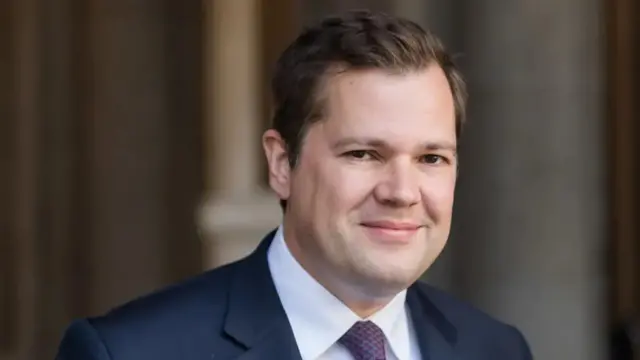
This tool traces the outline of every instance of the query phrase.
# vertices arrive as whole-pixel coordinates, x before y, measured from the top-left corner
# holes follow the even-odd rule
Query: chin
[[[410,278],[406,278],[383,276],[377,276],[375,277],[369,277],[366,282],[360,284],[365,288],[365,292],[374,298],[392,298],[402,291],[408,288],[415,280],[410,280]]]
[[[421,273],[413,269],[402,268],[401,266],[389,266],[382,268],[370,269],[361,273],[371,287],[391,290],[396,293],[405,289],[418,279]]]

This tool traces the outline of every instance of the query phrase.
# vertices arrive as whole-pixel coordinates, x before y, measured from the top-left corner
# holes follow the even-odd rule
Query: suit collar
[[[455,348],[457,341],[457,331],[455,327],[428,297],[420,285],[416,283],[409,287],[407,294],[407,302],[410,312],[416,338],[419,344],[422,357],[425,360],[440,360],[444,359],[451,360],[458,359],[455,353]]]
[[[275,231],[266,236],[254,252],[238,264],[236,272],[232,276],[228,304],[228,312],[225,319],[224,332],[248,350],[238,359],[247,360],[270,359],[300,359],[299,353],[294,336],[272,280],[267,261],[267,251],[272,241]]]

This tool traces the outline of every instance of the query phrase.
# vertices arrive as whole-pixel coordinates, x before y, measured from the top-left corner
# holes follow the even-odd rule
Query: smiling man
[[[450,58],[436,38],[412,22],[383,14],[360,11],[326,19],[307,29],[281,54],[273,81],[275,108],[273,126],[261,138],[269,167],[269,184],[282,201],[283,224],[265,237],[256,251],[245,259],[135,301],[98,318],[79,320],[70,327],[61,345],[58,359],[251,359],[460,360],[532,359],[528,345],[519,331],[417,280],[439,256],[449,237],[457,171],[457,143],[464,119],[465,93],[463,80]]]
[[[454,100],[445,74],[439,65],[425,61],[406,69],[365,68],[359,69],[328,69],[324,86],[317,91],[324,98],[324,113],[321,120],[308,126],[296,159],[289,156],[287,142],[275,128],[263,136],[270,170],[270,185],[280,197],[287,200],[282,233],[286,246],[305,271],[362,318],[372,315],[409,286],[426,270],[442,250],[449,233],[457,162]]]

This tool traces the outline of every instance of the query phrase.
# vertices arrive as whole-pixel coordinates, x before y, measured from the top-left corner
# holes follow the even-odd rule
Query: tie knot
[[[380,328],[371,321],[359,321],[350,328],[342,337],[339,341],[351,353],[355,360],[385,360],[385,339],[384,334]]]

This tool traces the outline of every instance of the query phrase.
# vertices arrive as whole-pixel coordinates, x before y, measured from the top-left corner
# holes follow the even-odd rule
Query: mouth
[[[361,225],[365,230],[374,239],[384,243],[401,244],[408,243],[423,226],[423,225],[415,222],[407,221],[395,221],[382,220],[378,221],[370,221],[362,222]]]

